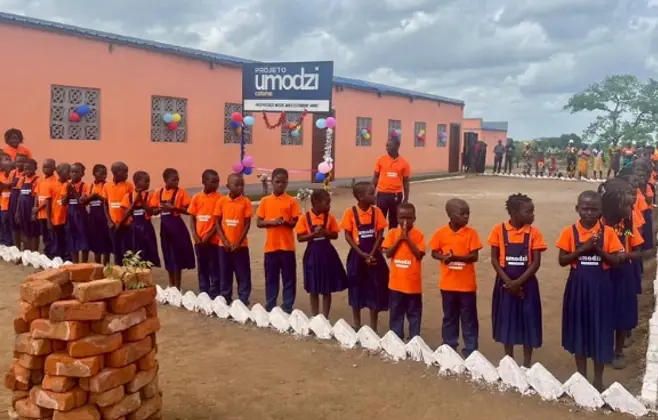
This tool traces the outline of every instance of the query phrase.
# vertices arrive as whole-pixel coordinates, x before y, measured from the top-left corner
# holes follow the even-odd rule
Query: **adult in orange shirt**
[[[594,191],[585,191],[578,196],[577,212],[581,218],[578,222],[563,229],[556,244],[559,250],[558,262],[562,267],[571,266],[570,273],[567,281],[563,300],[562,345],[566,350],[574,355],[578,372],[587,378],[587,358],[594,360],[594,386],[599,390],[603,389],[603,373],[605,364],[613,362],[614,356],[614,341],[613,286],[609,266],[618,264],[623,247],[612,227],[604,226],[600,219],[602,212],[602,197]]]
[[[425,241],[423,233],[414,226],[415,218],[415,207],[410,203],[402,203],[397,208],[397,218],[402,226],[391,229],[387,234],[382,246],[386,255],[391,261],[389,285],[390,311],[390,329],[404,340],[404,324],[405,314],[408,321],[410,339],[419,335],[420,331],[422,315],[422,274],[421,263],[425,253]]]
[[[120,225],[130,227],[131,235],[132,239],[131,244],[131,250],[136,253],[139,252],[142,260],[151,263],[153,267],[160,267],[161,263],[158,250],[157,239],[154,227],[151,220],[153,209],[149,203],[152,196],[149,191],[150,185],[150,175],[143,171],[136,171],[133,175],[134,191],[127,193],[122,200],[121,207],[126,210]]]
[[[49,219],[48,221],[50,229],[52,252],[55,257],[59,257],[65,261],[71,261],[71,256],[68,249],[66,232],[67,214],[67,206],[68,202],[67,198],[68,188],[67,186],[70,179],[70,164],[66,163],[61,163],[56,166],[57,180],[50,186],[49,209]]]
[[[131,183],[127,182],[128,176],[128,166],[122,162],[115,162],[111,167],[113,178],[112,182],[105,183],[101,194],[104,201],[104,208],[112,242],[112,247],[115,265],[121,265],[126,252],[132,249],[132,236],[130,226],[125,225],[124,220],[126,209],[122,207],[122,202],[125,196],[134,191],[134,187]]]
[[[13,165],[11,159],[7,156],[6,156],[0,160],[0,245],[13,246],[12,224],[9,211],[9,204],[12,187],[12,175]]]
[[[488,241],[491,248],[491,260],[496,276],[492,298],[492,325],[494,340],[504,345],[505,354],[514,358],[514,345],[522,345],[524,354],[523,367],[531,368],[533,350],[542,346],[543,339],[541,298],[536,274],[541,264],[541,255],[547,248],[541,233],[534,225],[534,204],[530,198],[523,194],[512,194],[505,203],[509,216],[509,221],[494,226]]]
[[[197,261],[197,270],[199,286],[199,291],[207,293],[212,300],[219,295],[220,287],[219,255],[217,247],[219,240],[215,221],[214,210],[222,194],[217,192],[220,180],[219,175],[215,170],[207,169],[202,174],[202,180],[203,190],[192,197],[187,211],[191,216],[190,225]]]
[[[23,134],[20,129],[12,128],[5,132],[4,136],[6,145],[2,150],[5,153],[13,160],[15,160],[18,154],[22,154],[26,156],[27,159],[32,159],[32,155],[31,151],[27,148],[21,145],[24,140]]]
[[[456,350],[459,343],[460,324],[461,322],[464,347],[461,353],[466,357],[478,348],[479,325],[476,301],[476,295],[477,285],[474,265],[478,260],[482,245],[476,230],[468,226],[470,215],[470,209],[466,201],[454,198],[446,203],[445,210],[450,222],[436,230],[430,242],[430,248],[432,252],[432,257],[440,262],[440,277],[439,286],[441,291],[443,311],[443,319],[442,330],[443,342]]]
[[[409,178],[411,173],[410,165],[406,160],[399,155],[400,144],[400,140],[396,138],[392,138],[387,141],[386,148],[387,154],[380,157],[375,164],[372,185],[377,189],[377,207],[381,209],[385,217],[389,217],[389,226],[391,229],[398,226],[397,214],[396,209],[399,204],[404,202],[408,202],[410,190]]]
[[[24,248],[31,251],[38,251],[39,245],[40,228],[35,216],[36,191],[39,179],[36,174],[37,164],[34,159],[28,159],[24,165],[23,177],[19,180],[18,187],[20,192],[17,202],[15,221],[21,232]]]
[[[50,221],[51,217],[51,211],[53,191],[57,183],[57,176],[55,175],[56,163],[54,159],[45,159],[42,165],[43,176],[39,181],[36,188],[37,195],[36,212],[36,218],[39,224],[44,249],[44,253],[47,257],[52,259],[55,255],[55,247],[51,240],[53,236],[51,230],[52,225]]]
[[[237,283],[237,296],[245,305],[249,305],[249,300],[252,288],[250,261],[250,255],[247,236],[250,230],[253,212],[251,200],[244,196],[244,178],[239,174],[230,174],[227,180],[228,195],[219,198],[213,212],[216,222],[216,227],[219,239],[220,294],[230,303],[233,299],[233,282],[234,276]]]
[[[291,313],[296,297],[296,266],[295,243],[293,231],[300,215],[300,208],[296,199],[286,193],[289,178],[287,170],[283,168],[276,168],[272,173],[273,194],[261,199],[257,211],[257,227],[266,229],[265,253],[264,257],[265,279],[266,308],[269,312],[276,306],[280,287],[280,279],[283,286],[283,301],[281,307],[284,312]]]

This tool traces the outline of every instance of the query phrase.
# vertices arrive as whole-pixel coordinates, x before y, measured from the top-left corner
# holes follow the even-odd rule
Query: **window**
[[[224,112],[224,144],[240,144],[242,136],[238,135],[231,125],[231,115],[236,112],[242,114],[242,104],[230,103],[225,103]],[[244,131],[245,144],[252,144],[252,128],[250,128]],[[249,112],[243,114],[243,116],[253,116],[253,114]]]
[[[397,129],[401,130],[401,121],[399,120],[390,120],[389,118],[388,123],[388,132],[387,134],[389,139],[391,137],[391,133],[395,130]],[[401,135],[399,135],[397,139],[401,140]]]
[[[187,128],[187,99],[161,96],[152,96],[151,125],[151,142],[170,142],[179,143],[186,142]],[[167,114],[179,114],[181,118],[176,129],[172,130],[169,129],[163,118]]]
[[[368,133],[368,136],[364,136],[362,133],[362,129],[367,129],[371,130],[372,126],[372,118],[366,117],[356,117],[356,147],[361,146],[365,147],[372,146],[372,140],[371,133]]]
[[[414,127],[414,146],[417,147],[425,147],[426,141],[426,123],[424,122],[415,122]],[[422,141],[419,135],[422,131]]]
[[[302,125],[299,128],[299,132],[300,132],[298,137],[293,136],[288,128],[288,123],[298,123],[302,115],[302,112],[286,112],[286,119],[284,123],[281,127],[281,145],[285,145],[300,146],[303,144],[303,134],[304,134]]]
[[[438,124],[437,127],[437,147],[446,147],[447,145],[447,125],[445,124]]]
[[[91,88],[74,87],[51,85],[51,94],[50,131],[51,139],[82,140],[100,140],[100,90]],[[81,105],[86,105],[89,110],[87,114],[81,117],[79,121],[75,122],[70,120],[71,113],[76,111]]]

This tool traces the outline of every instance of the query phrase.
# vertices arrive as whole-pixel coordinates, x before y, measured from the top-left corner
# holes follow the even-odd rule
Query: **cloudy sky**
[[[510,135],[518,139],[556,135],[566,132],[582,133],[592,115],[570,115],[561,110],[569,96],[608,74],[627,72],[642,78],[658,76],[658,0],[237,0],[123,0],[101,1],[79,0],[0,0],[0,11],[20,14],[263,61],[295,61],[334,60],[336,75],[364,79],[462,99],[466,102],[466,115],[491,120],[507,120],[510,124]]]

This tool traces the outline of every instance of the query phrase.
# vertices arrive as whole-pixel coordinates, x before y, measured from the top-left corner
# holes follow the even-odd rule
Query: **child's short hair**
[[[275,168],[272,172],[272,178],[274,178],[277,176],[285,176],[286,178],[290,178],[289,177],[288,171],[284,168]]]
[[[75,166],[80,167],[84,172],[86,169],[86,168],[84,164],[80,162],[74,162],[71,166],[71,167]]]
[[[12,136],[16,136],[21,144],[24,140],[23,134],[21,130],[14,128],[9,128],[4,134],[5,143],[6,141],[7,143]]]
[[[407,203],[402,203],[398,205],[397,209],[400,210],[408,210],[412,211],[415,216],[416,211],[415,207],[412,203],[406,202]]]
[[[95,173],[99,171],[105,169],[107,172],[107,167],[103,164],[96,164],[93,166],[92,173]]]
[[[353,194],[354,198],[358,200],[366,194],[367,188],[371,187],[372,184],[369,182],[362,181],[354,184],[353,189]]]
[[[133,175],[133,182],[136,183],[143,180],[144,178],[149,176],[149,174],[147,172],[143,171],[136,171]]]
[[[166,168],[163,172],[162,176],[164,181],[166,181],[171,177],[178,174],[178,172],[176,169],[172,168]]]
[[[330,193],[323,189],[314,189],[312,192],[310,198],[312,206],[313,205],[320,202],[324,200],[330,199]]]
[[[36,160],[34,159],[26,159],[25,163],[26,165],[29,164],[34,166],[35,168],[38,167],[38,164]]]
[[[521,193],[516,193],[518,194],[513,194],[509,196],[505,204],[505,207],[508,213],[511,214],[519,211],[522,205],[528,203],[532,202],[532,199],[526,195]]]
[[[204,182],[211,176],[215,176],[219,177],[219,175],[217,171],[212,169],[207,169],[203,171],[202,176],[202,182]]]
[[[29,158],[27,154],[21,153],[17,153],[16,156],[15,160],[18,160],[20,158],[26,160]]]

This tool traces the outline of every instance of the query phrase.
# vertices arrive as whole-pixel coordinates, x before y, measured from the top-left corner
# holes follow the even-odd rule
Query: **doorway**
[[[311,183],[320,183],[316,180],[315,176],[318,164],[323,161],[326,141],[326,129],[317,129],[316,124],[317,119],[325,119],[329,117],[335,117],[335,109],[328,113],[314,113],[313,116],[312,145],[311,154]],[[335,170],[336,165],[335,156],[336,128],[334,128],[332,143],[332,157],[334,160],[334,168],[329,175],[331,180],[334,180]]]
[[[460,168],[460,147],[461,129],[461,125],[452,123],[450,124],[449,143],[449,154],[448,171],[451,173],[459,172]]]

